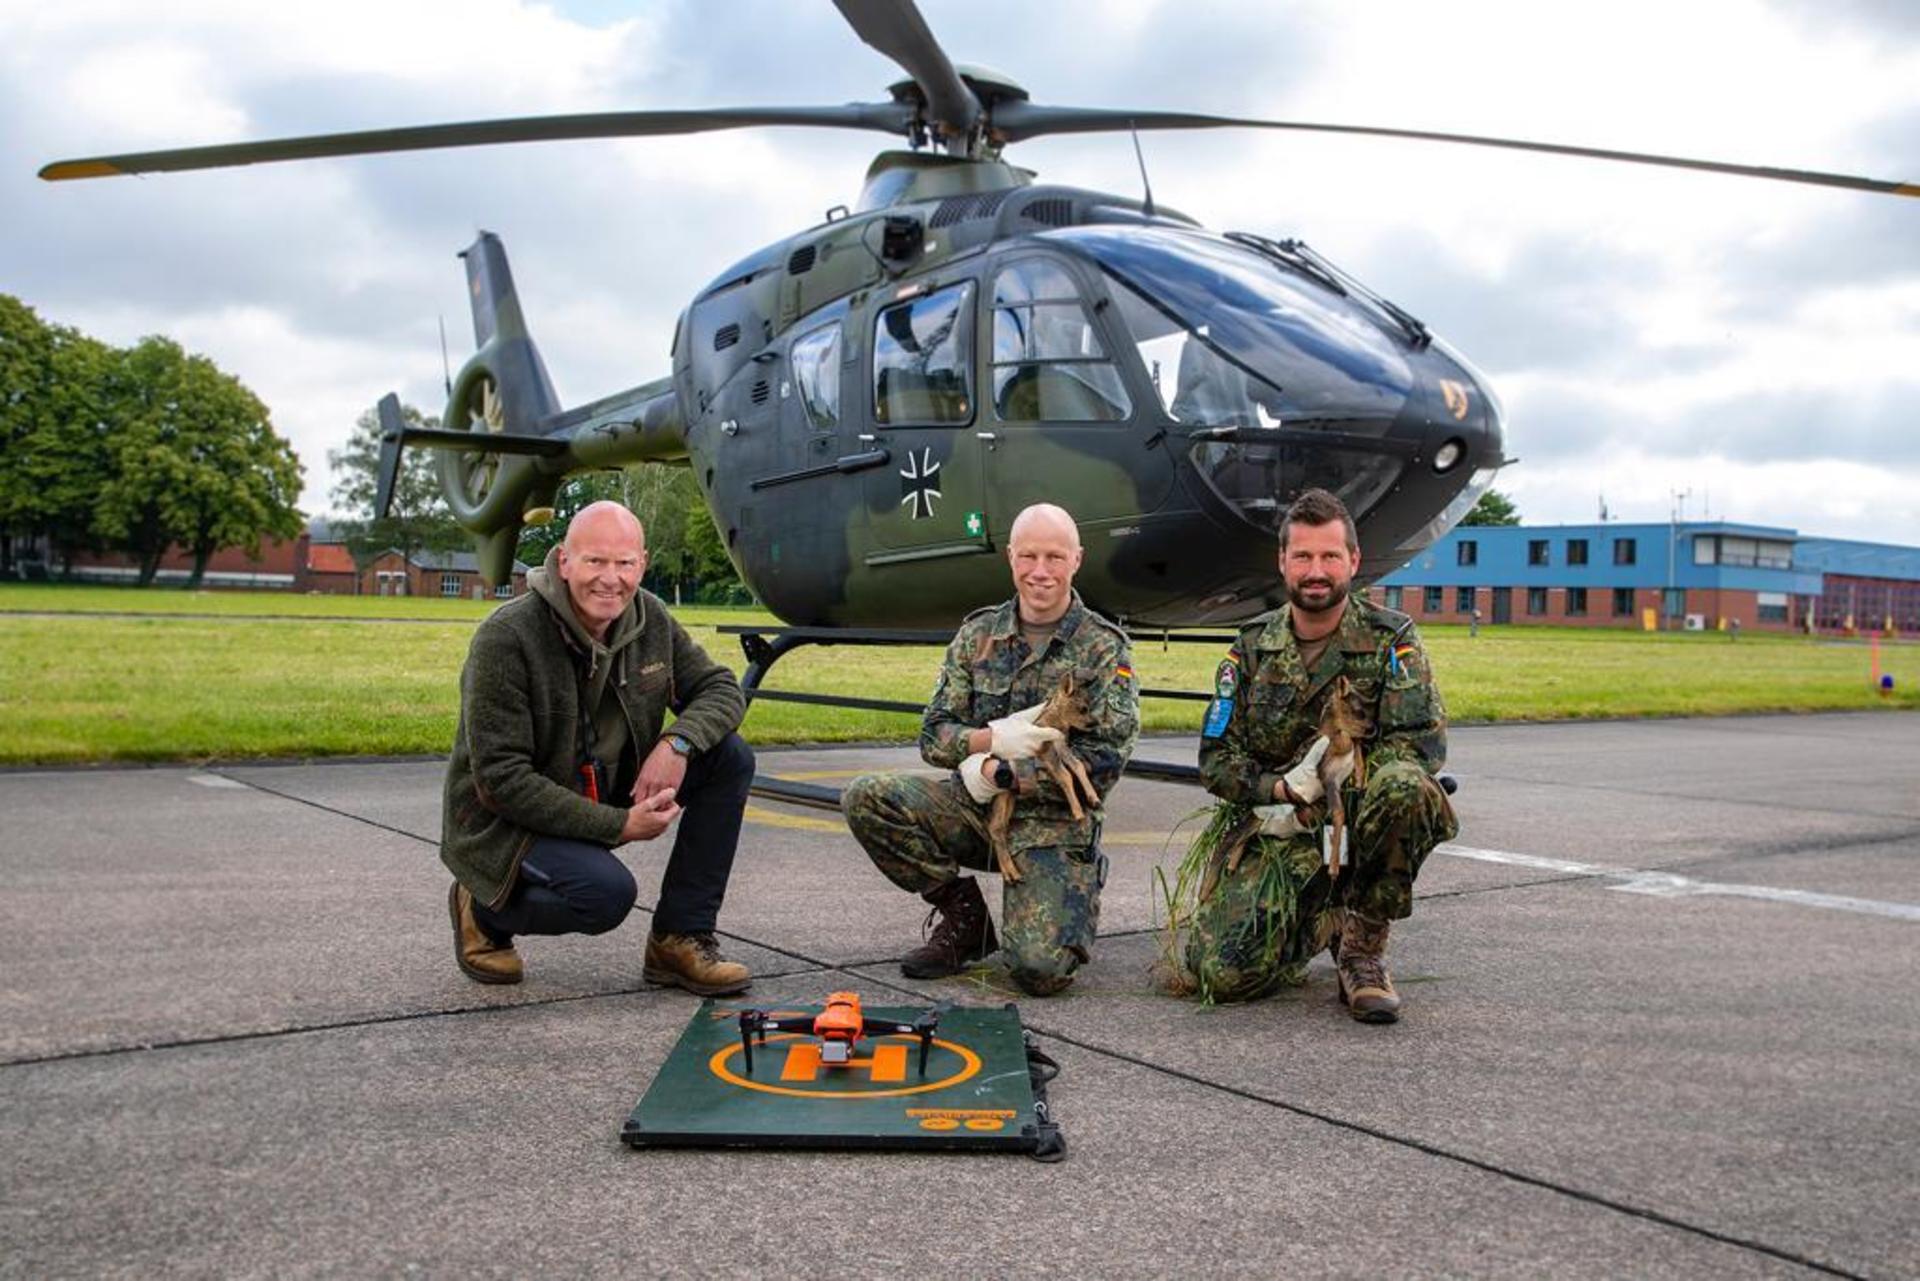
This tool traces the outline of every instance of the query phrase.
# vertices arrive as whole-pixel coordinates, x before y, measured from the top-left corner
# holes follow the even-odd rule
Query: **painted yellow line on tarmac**
[[[841,770],[787,771],[772,776],[783,781],[811,781],[841,778],[851,778],[863,773],[875,772],[871,769],[845,769]]]
[[[775,812],[755,805],[748,805],[743,814],[745,822],[791,830],[837,833],[844,833],[848,830],[841,819],[829,819]]]

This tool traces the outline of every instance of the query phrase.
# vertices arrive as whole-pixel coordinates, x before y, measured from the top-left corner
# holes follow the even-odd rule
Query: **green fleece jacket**
[[[746,700],[732,672],[711,660],[653,595],[642,589],[609,629],[607,644],[596,643],[577,619],[556,568],[557,551],[528,575],[529,593],[497,608],[476,630],[462,674],[460,718],[443,790],[442,861],[482,904],[502,906],[512,890],[520,861],[535,838],[547,835],[611,846],[617,843],[628,809],[624,794],[591,801],[581,792],[579,767],[585,758],[582,707],[593,709],[598,754],[612,769],[618,758],[607,739],[621,738],[643,759],[660,737],[667,711],[676,714],[673,730],[702,752],[739,727]]]

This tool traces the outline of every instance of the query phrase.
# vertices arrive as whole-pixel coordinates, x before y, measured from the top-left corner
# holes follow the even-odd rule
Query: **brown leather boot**
[[[1371,1023],[1392,1023],[1399,1017],[1400,1002],[1384,963],[1384,955],[1389,939],[1389,922],[1369,919],[1350,909],[1344,913],[1344,921],[1335,953],[1340,998],[1355,1020]]]
[[[925,924],[926,942],[902,957],[901,972],[907,977],[919,979],[941,978],[958,973],[997,950],[998,944],[991,918],[976,879],[962,878],[922,896],[933,906]]]
[[[705,996],[727,995],[743,991],[750,986],[752,976],[748,966],[723,957],[713,932],[669,934],[650,933],[645,952],[643,976],[651,984],[676,986],[693,993]]]
[[[478,925],[473,914],[473,897],[465,887],[455,882],[449,891],[449,908],[454,937],[456,961],[461,971],[474,980],[485,984],[514,984],[523,981],[523,967],[521,959],[511,943],[503,945],[493,942]]]

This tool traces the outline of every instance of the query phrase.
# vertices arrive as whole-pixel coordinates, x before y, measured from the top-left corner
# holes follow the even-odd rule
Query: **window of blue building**
[[[1618,565],[1633,565],[1637,563],[1637,544],[1635,539],[1629,538],[1616,538],[1613,542],[1613,564]]]
[[[1459,587],[1456,593],[1456,612],[1463,614],[1471,614],[1476,607],[1476,589],[1471,587]]]
[[[1477,565],[1477,542],[1473,540],[1461,540],[1457,545],[1457,563],[1462,566],[1472,566]]]
[[[1436,614],[1444,610],[1444,589],[1439,586],[1428,586],[1423,589],[1423,611],[1428,614]]]
[[[1528,565],[1533,566],[1546,566],[1550,564],[1549,541],[1544,539],[1528,541]]]
[[[1634,590],[1630,588],[1615,588],[1612,593],[1613,599],[1613,614],[1617,617],[1630,617],[1634,612]]]
[[[1403,609],[1403,589],[1399,586],[1387,586],[1384,590],[1384,604],[1386,608],[1398,611]]]
[[[1545,615],[1548,611],[1548,589],[1543,587],[1532,587],[1528,589],[1527,602],[1527,611],[1529,615]]]
[[[1585,616],[1587,609],[1587,589],[1583,587],[1575,587],[1566,589],[1566,614],[1570,617],[1578,617]]]
[[[1569,566],[1583,566],[1588,564],[1588,541],[1584,539],[1567,539],[1566,562]]]

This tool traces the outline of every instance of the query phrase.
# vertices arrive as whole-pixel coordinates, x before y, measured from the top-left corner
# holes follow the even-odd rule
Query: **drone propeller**
[[[912,0],[834,0],[841,14],[865,43],[903,67],[913,82],[895,87],[891,102],[836,106],[719,108],[702,110],[618,112],[515,118],[333,134],[56,161],[40,170],[42,179],[59,180],[240,166],[266,162],[519,142],[671,135],[765,126],[801,126],[870,130],[905,136],[918,145],[931,129],[954,155],[993,155],[1004,144],[1050,135],[1132,130],[1248,128],[1313,132],[1469,145],[1690,170],[1906,196],[1920,196],[1920,185],[1810,170],[1730,163],[1629,151],[1413,129],[1219,116],[1196,113],[1046,106],[1027,102],[1025,91],[976,69],[970,82],[948,57]]]

